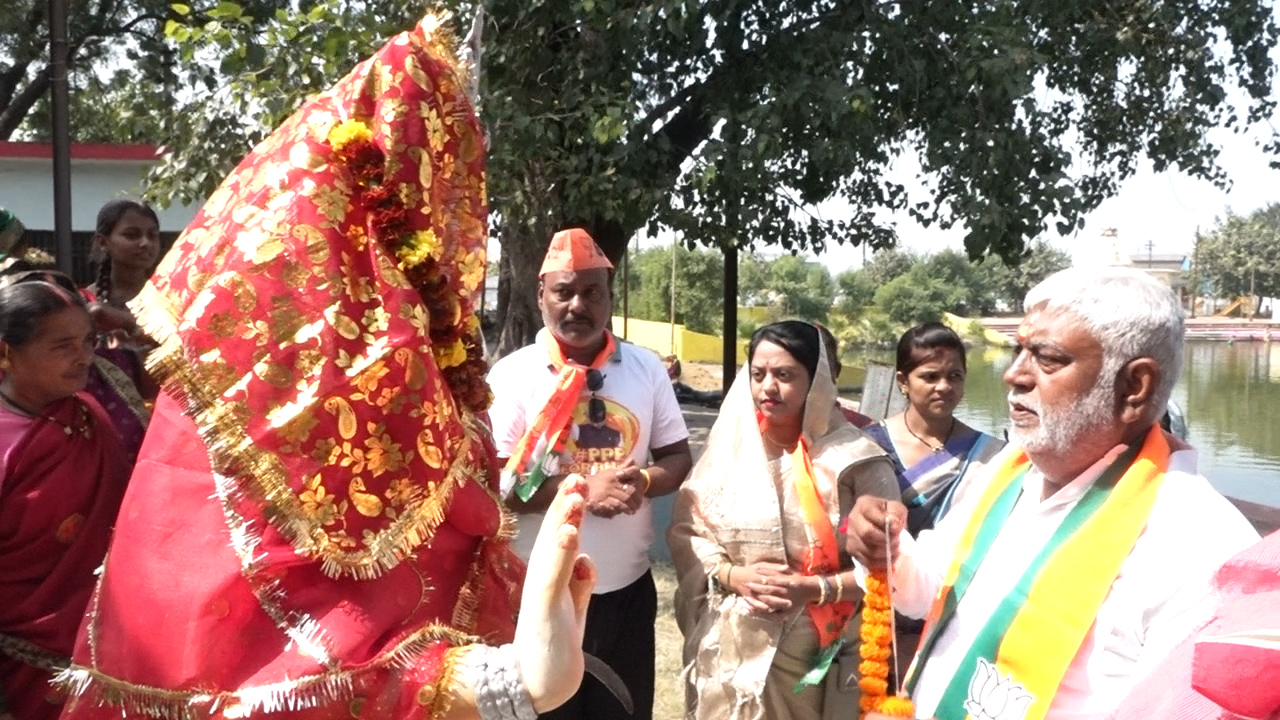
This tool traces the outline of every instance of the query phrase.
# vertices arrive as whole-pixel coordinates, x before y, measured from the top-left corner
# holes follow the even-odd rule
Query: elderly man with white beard
[[[1252,527],[1196,470],[1196,453],[1157,425],[1182,365],[1184,326],[1181,306],[1169,288],[1138,270],[1073,268],[1048,277],[1027,295],[1017,354],[1003,378],[1009,386],[1010,446],[960,489],[952,513],[915,540],[904,532],[907,508],[881,499],[861,497],[849,515],[848,552],[870,570],[884,570],[892,557],[893,606],[904,615],[926,618],[925,637],[903,684],[921,718],[992,720],[1104,718],[1114,711],[1131,687],[1167,653],[1212,616],[1210,575],[1229,557],[1259,539]]]

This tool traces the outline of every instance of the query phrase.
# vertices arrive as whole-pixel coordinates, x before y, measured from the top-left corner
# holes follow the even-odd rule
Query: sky
[[[1270,202],[1280,202],[1280,171],[1269,168],[1268,159],[1254,141],[1258,134],[1239,135],[1220,130],[1213,137],[1223,150],[1218,160],[1232,182],[1227,191],[1179,172],[1155,173],[1146,161],[1135,175],[1123,182],[1117,195],[1105,201],[1086,217],[1084,228],[1073,235],[1062,237],[1053,229],[1044,237],[1052,244],[1068,252],[1076,264],[1086,264],[1103,253],[1110,253],[1112,240],[1101,240],[1102,231],[1109,228],[1117,229],[1119,250],[1131,255],[1145,254],[1150,240],[1153,254],[1191,252],[1197,227],[1206,233],[1228,207],[1243,215]],[[963,250],[964,229],[960,226],[949,231],[919,226],[904,213],[896,222],[900,247],[917,252],[935,252],[947,248]],[[829,265],[834,272],[862,265],[862,248],[834,246],[817,259]]]
[[[1222,149],[1218,160],[1231,182],[1226,190],[1178,171],[1154,172],[1149,162],[1143,161],[1134,175],[1121,183],[1118,193],[1086,216],[1084,228],[1069,236],[1059,236],[1052,226],[1043,239],[1068,253],[1076,265],[1097,264],[1102,257],[1111,257],[1113,245],[1127,255],[1191,253],[1197,228],[1207,233],[1229,207],[1238,214],[1248,213],[1271,202],[1280,202],[1280,170],[1274,170],[1256,141],[1271,130],[1265,127],[1244,135],[1221,129],[1211,133],[1211,139]],[[960,226],[947,230],[920,227],[905,211],[892,217],[898,234],[898,247],[919,253],[931,253],[949,248],[963,251],[964,228]],[[860,246],[832,246],[819,255],[807,252],[806,257],[825,263],[833,273],[862,266],[863,250]],[[907,187],[912,198],[927,192],[914,178],[918,168],[913,158],[892,169],[890,175]],[[849,211],[843,200],[824,204],[819,210],[830,217]],[[640,247],[670,244],[671,233],[661,233],[656,237],[641,237]],[[1101,238],[1103,231],[1113,227],[1117,232],[1116,240]],[[763,248],[766,254],[777,254],[777,249]],[[1280,129],[1280,115],[1271,123]]]

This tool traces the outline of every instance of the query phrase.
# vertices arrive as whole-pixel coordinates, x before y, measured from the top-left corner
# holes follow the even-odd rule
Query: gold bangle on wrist
[[[650,471],[646,468],[642,468],[638,471],[645,477],[646,483],[641,495],[647,495],[652,483]]]
[[[817,604],[820,605],[825,605],[827,602],[827,597],[828,593],[827,584],[825,577],[821,575],[817,575],[816,577],[819,584],[819,598]]]
[[[834,602],[842,602],[844,589],[841,573],[838,570],[834,575],[836,589]]]

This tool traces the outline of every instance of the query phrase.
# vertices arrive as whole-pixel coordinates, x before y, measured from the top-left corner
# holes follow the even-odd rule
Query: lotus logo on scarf
[[[966,712],[974,720],[1022,720],[1034,697],[1023,687],[1010,677],[1002,676],[995,666],[983,658],[978,658],[977,666],[969,684],[968,697],[964,704]]]

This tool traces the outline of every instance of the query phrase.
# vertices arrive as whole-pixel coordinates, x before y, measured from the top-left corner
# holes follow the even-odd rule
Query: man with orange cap
[[[651,498],[675,492],[692,466],[687,429],[663,365],[655,354],[615,340],[607,327],[612,312],[611,263],[585,229],[571,228],[554,235],[540,273],[538,300],[545,326],[534,343],[497,362],[487,376],[495,397],[490,413],[499,459],[506,463],[500,488],[509,506],[518,513],[520,527],[514,545],[519,555],[528,556],[539,524],[562,479],[572,472],[585,476],[588,489],[581,547],[599,567],[599,578],[588,611],[584,649],[613,667],[635,700],[635,714],[627,715],[617,700],[594,679],[587,679],[572,700],[546,717],[565,719],[651,718],[654,678],[654,633],[656,594],[647,554],[653,538]]]

